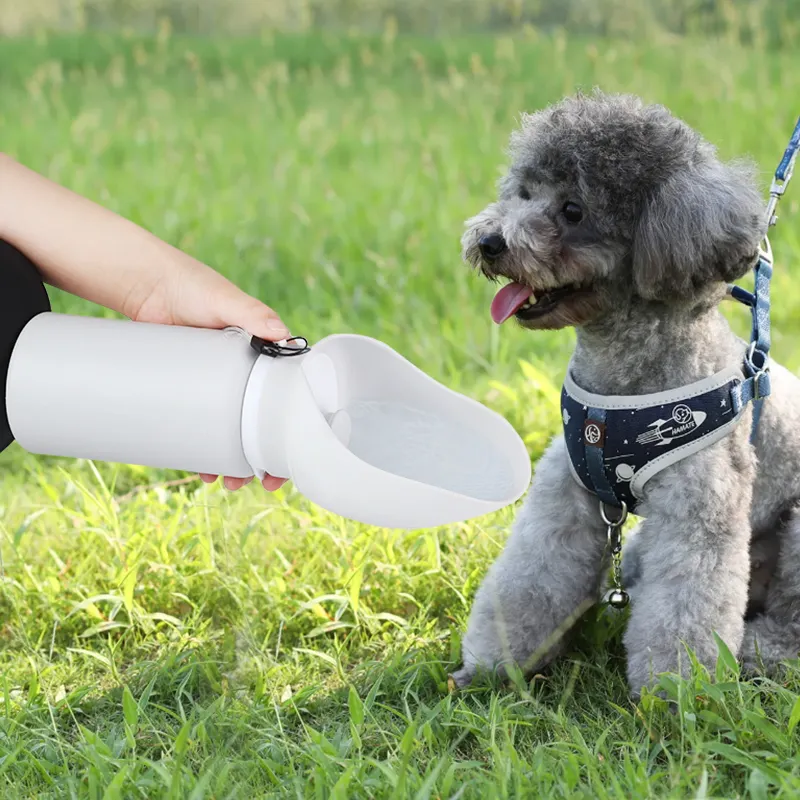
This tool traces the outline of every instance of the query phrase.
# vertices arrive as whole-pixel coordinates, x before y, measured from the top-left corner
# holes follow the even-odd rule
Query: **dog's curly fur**
[[[516,315],[527,328],[577,327],[577,345],[570,365],[574,379],[587,392],[628,395],[664,391],[699,380],[742,360],[747,345],[733,334],[719,309],[726,283],[743,277],[754,264],[765,231],[764,204],[751,165],[721,163],[711,145],[661,106],[644,105],[638,98],[597,93],[572,98],[526,117],[511,140],[511,164],[495,202],[469,221],[462,241],[465,259],[491,279],[507,278],[531,287],[537,299],[565,286],[540,312]],[[750,444],[751,410],[729,436],[655,475],[637,512],[645,518],[626,547],[625,578],[633,597],[625,638],[629,685],[635,696],[661,672],[686,670],[685,643],[704,664],[712,666],[717,657],[716,632],[749,667],[797,656],[800,649],[800,518],[791,513],[800,497],[800,380],[773,363],[771,397],[765,402],[755,447]],[[605,533],[596,498],[580,487],[570,473],[563,437],[557,437],[539,462],[531,488],[503,553],[492,566],[476,596],[463,646],[463,666],[454,676],[458,685],[467,685],[479,670],[499,669],[513,661],[530,674],[566,648],[567,632],[582,611],[598,599],[605,571]],[[507,248],[499,254],[482,254],[481,238],[500,235]],[[569,222],[566,203],[578,204],[583,219]],[[751,576],[750,540],[759,563]]]

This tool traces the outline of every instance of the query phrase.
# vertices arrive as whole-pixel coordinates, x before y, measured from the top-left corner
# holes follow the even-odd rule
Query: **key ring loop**
[[[261,355],[272,357],[293,357],[305,354],[311,349],[306,338],[301,336],[295,336],[279,342],[268,341],[259,337],[253,336],[250,342],[250,346]],[[302,343],[294,346],[289,346],[291,343]]]

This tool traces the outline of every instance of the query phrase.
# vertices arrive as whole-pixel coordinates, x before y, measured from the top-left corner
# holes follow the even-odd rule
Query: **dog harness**
[[[578,483],[597,496],[604,504],[622,509],[623,515],[634,510],[643,497],[647,481],[664,469],[722,439],[737,425],[750,401],[754,402],[751,444],[755,441],[763,401],[770,393],[769,357],[770,343],[770,284],[774,259],[766,236],[755,267],[755,285],[753,294],[738,286],[728,286],[728,296],[750,307],[752,315],[751,339],[742,364],[734,365],[698,382],[660,393],[628,396],[600,395],[587,392],[576,384],[569,370],[562,389],[561,410],[565,438],[572,473]],[[799,120],[772,182],[767,210],[768,228],[776,222],[775,210],[790,178],[800,145],[800,124]]]
[[[769,374],[765,366],[748,379],[742,367],[734,366],[703,380],[672,390],[653,394],[626,396],[606,396],[586,392],[578,386],[568,372],[562,389],[561,408],[565,439],[573,475],[579,483],[608,505],[633,511],[642,499],[646,482],[663,469],[723,438],[737,425],[748,402],[766,397],[769,392]]]

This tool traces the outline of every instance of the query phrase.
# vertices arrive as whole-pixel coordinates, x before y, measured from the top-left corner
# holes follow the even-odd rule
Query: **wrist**
[[[152,322],[154,317],[168,317],[168,299],[174,291],[173,287],[179,283],[178,274],[182,269],[170,246],[159,240],[148,232],[141,230],[143,241],[137,253],[137,263],[126,272],[120,288],[119,298],[115,310],[132,320],[137,320],[146,315]],[[168,318],[163,322],[172,322]]]

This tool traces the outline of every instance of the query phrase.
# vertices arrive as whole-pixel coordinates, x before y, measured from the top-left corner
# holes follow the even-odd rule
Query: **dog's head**
[[[585,325],[605,315],[618,303],[639,299],[667,303],[692,302],[711,287],[740,278],[754,265],[765,230],[764,205],[749,165],[720,163],[712,146],[661,106],[646,106],[636,97],[595,94],[571,98],[538,113],[523,116],[522,127],[511,136],[511,166],[501,182],[498,200],[468,221],[462,244],[465,259],[491,279],[512,281],[495,296],[491,314],[497,323],[514,316],[527,328],[555,328]]]

